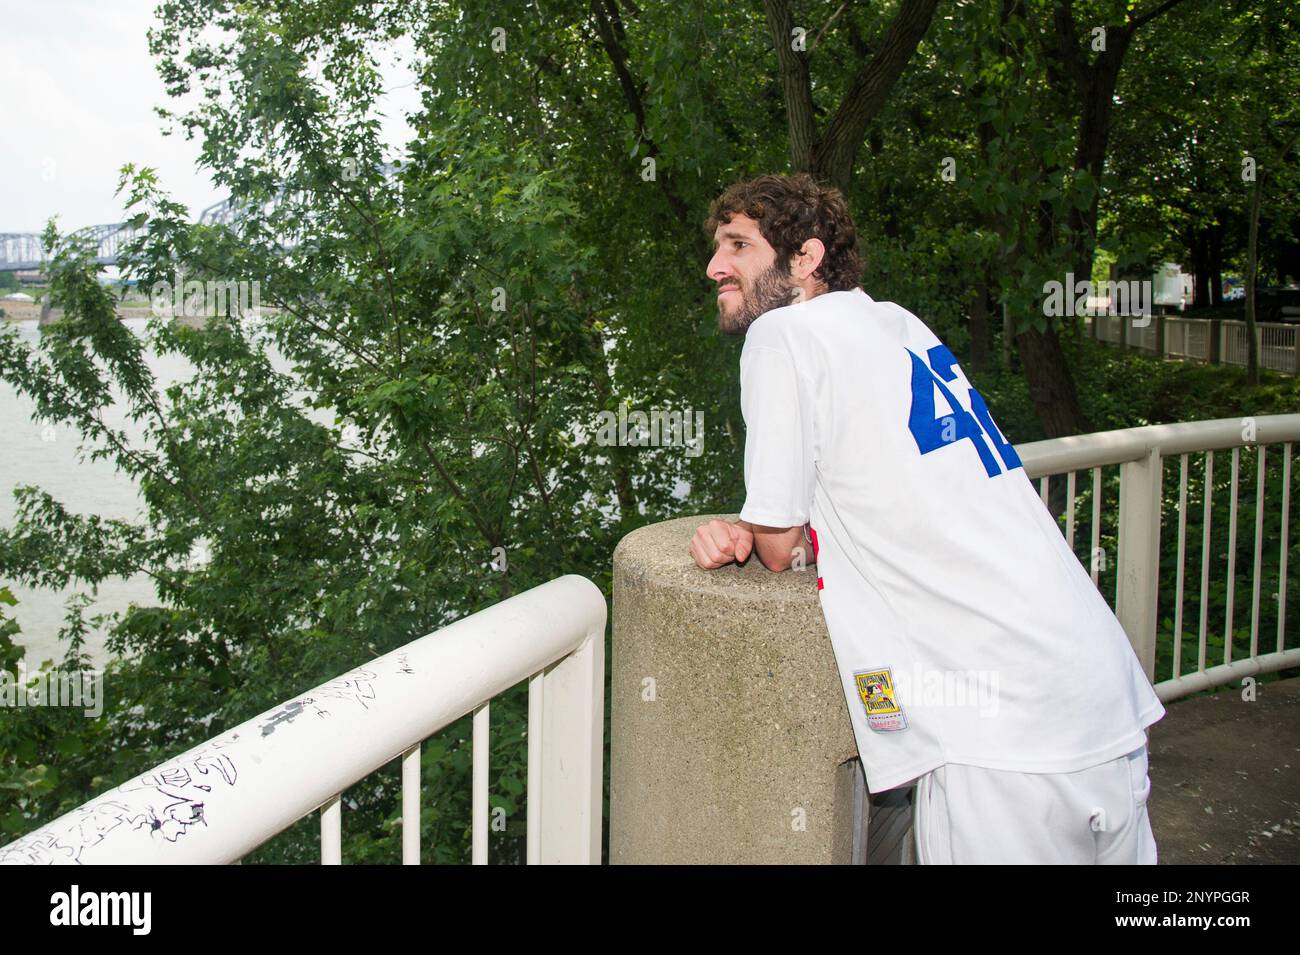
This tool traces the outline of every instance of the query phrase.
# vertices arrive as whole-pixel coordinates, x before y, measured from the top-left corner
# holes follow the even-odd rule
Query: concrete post
[[[768,572],[753,555],[745,565],[701,571],[687,550],[696,528],[713,516],[734,520],[736,515],[706,515],[650,525],[625,536],[613,554],[613,640],[610,683],[611,711],[610,863],[849,863],[853,852],[853,775],[857,750],[816,590],[815,564],[802,571]]]

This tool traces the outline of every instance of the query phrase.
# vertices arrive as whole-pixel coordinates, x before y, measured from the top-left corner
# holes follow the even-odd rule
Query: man
[[[707,225],[717,247],[707,272],[717,284],[720,328],[745,338],[740,360],[747,496],[738,522],[711,521],[698,528],[689,549],[700,568],[712,569],[756,555],[774,573],[799,566],[806,522],[816,564],[817,586],[869,788],[876,793],[917,781],[915,804],[916,855],[921,863],[1154,863],[1157,857],[1145,805],[1149,791],[1145,729],[1165,714],[1123,631],[1024,473],[1018,457],[950,352],[918,318],[896,304],[873,301],[858,284],[862,270],[853,223],[841,194],[803,176],[766,176],[730,187],[713,203]]]

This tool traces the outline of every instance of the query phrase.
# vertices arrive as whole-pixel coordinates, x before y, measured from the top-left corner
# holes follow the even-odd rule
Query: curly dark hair
[[[719,225],[730,222],[736,214],[742,214],[756,221],[763,237],[776,251],[778,268],[789,275],[791,257],[811,238],[819,238],[826,248],[824,258],[813,276],[826,284],[828,291],[850,290],[859,287],[864,269],[855,227],[844,196],[838,189],[820,183],[808,172],[792,175],[765,175],[729,186],[711,205],[704,229],[710,243]]]

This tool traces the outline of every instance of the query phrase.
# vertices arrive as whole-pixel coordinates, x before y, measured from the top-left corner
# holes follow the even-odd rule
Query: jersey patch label
[[[871,730],[877,732],[901,731],[909,727],[901,707],[896,700],[891,667],[853,672],[854,681],[865,711],[866,721]]]

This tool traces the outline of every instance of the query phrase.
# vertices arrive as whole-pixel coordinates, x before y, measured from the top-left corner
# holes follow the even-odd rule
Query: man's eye
[[[746,246],[750,243],[743,242],[738,240],[733,244],[738,247],[743,245]]]

